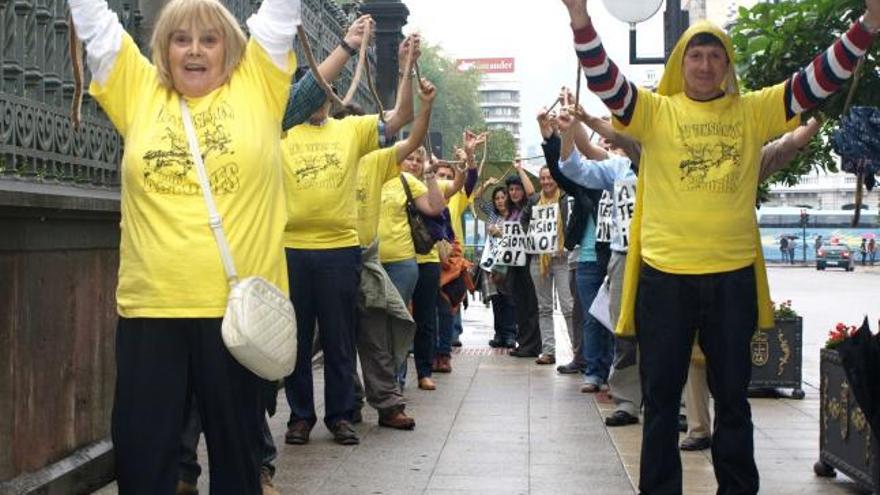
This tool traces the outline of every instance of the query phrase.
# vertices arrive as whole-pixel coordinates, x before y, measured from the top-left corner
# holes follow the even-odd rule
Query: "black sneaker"
[[[575,374],[580,373],[584,370],[582,367],[573,362],[566,363],[568,364],[561,365],[557,367],[557,372],[561,374]]]
[[[680,450],[685,451],[696,451],[705,450],[711,448],[711,439],[708,437],[703,438],[699,438],[687,437],[681,442],[680,446]]]
[[[359,444],[359,439],[350,422],[343,420],[339,420],[331,429],[335,442],[341,445],[355,445]]]
[[[450,343],[451,347],[462,347],[462,343],[459,339],[457,339],[453,341]]]
[[[609,427],[614,427],[625,426],[639,423],[639,418],[621,410],[615,411],[609,416],[605,418],[605,424]]]
[[[498,348],[505,347],[505,342],[496,338],[491,339],[493,340],[488,341],[488,345],[492,348]]]

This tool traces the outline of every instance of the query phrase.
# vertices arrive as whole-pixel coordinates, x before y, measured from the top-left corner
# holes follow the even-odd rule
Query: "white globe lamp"
[[[659,10],[664,0],[604,0],[604,4],[609,13],[620,21],[633,25],[646,21],[655,15]]]

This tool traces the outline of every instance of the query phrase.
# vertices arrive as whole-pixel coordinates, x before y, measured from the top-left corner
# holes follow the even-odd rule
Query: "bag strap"
[[[413,199],[411,191],[407,181],[403,173],[402,172],[399,176],[405,192],[407,198],[407,202],[411,204],[413,204]]]
[[[234,262],[222,225],[222,219],[216,208],[204,163],[199,148],[198,142],[188,107],[183,97],[179,98],[183,124],[187,135],[191,156],[196,168],[199,181],[209,215],[209,224],[218,247],[229,285],[232,286],[239,282]]]

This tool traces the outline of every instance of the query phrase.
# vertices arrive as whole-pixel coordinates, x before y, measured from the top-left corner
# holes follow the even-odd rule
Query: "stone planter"
[[[802,387],[802,335],[803,321],[801,317],[789,319],[776,319],[775,328],[768,331],[759,331],[754,334],[751,343],[752,375],[750,385],[750,390],[755,393],[763,390],[791,389],[791,397],[797,399],[804,399],[804,393]]]
[[[863,488],[871,492],[880,489],[876,484],[880,467],[880,448],[872,435],[872,430],[849,388],[839,355],[835,350],[822,349],[821,353],[820,370],[820,458],[814,467],[814,472],[819,476],[834,477],[836,469],[841,471]]]

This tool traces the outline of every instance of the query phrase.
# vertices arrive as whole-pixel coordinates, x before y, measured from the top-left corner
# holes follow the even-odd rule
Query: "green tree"
[[[864,0],[802,0],[776,3],[759,3],[750,9],[740,8],[737,20],[731,31],[738,64],[737,71],[745,89],[756,89],[779,83],[804,66],[841,36],[865,10]],[[837,165],[833,157],[829,137],[837,126],[852,80],[836,95],[829,98],[817,111],[826,122],[820,133],[809,146],[790,166],[771,177],[767,183],[797,184],[801,177],[815,170],[837,172]],[[880,67],[878,63],[880,43],[875,43],[867,55],[853,103],[859,105],[880,106]],[[766,191],[766,182],[761,188]]]
[[[433,109],[430,130],[442,133],[443,139],[443,153],[445,158],[450,158],[455,145],[460,144],[462,131],[467,128],[474,129],[484,127],[485,123],[479,104],[478,89],[481,75],[474,69],[464,72],[457,70],[455,61],[444,56],[439,46],[431,45],[423,40],[421,57],[419,63],[421,76],[431,81],[438,89],[438,95]]]
[[[487,161],[496,162],[496,161],[505,162],[512,162],[517,156],[518,152],[515,139],[512,133],[505,129],[494,129],[490,131],[488,141],[488,152]],[[475,128],[475,132],[483,132],[487,130],[487,126],[483,125]],[[476,160],[482,160],[482,148],[478,148]]]

